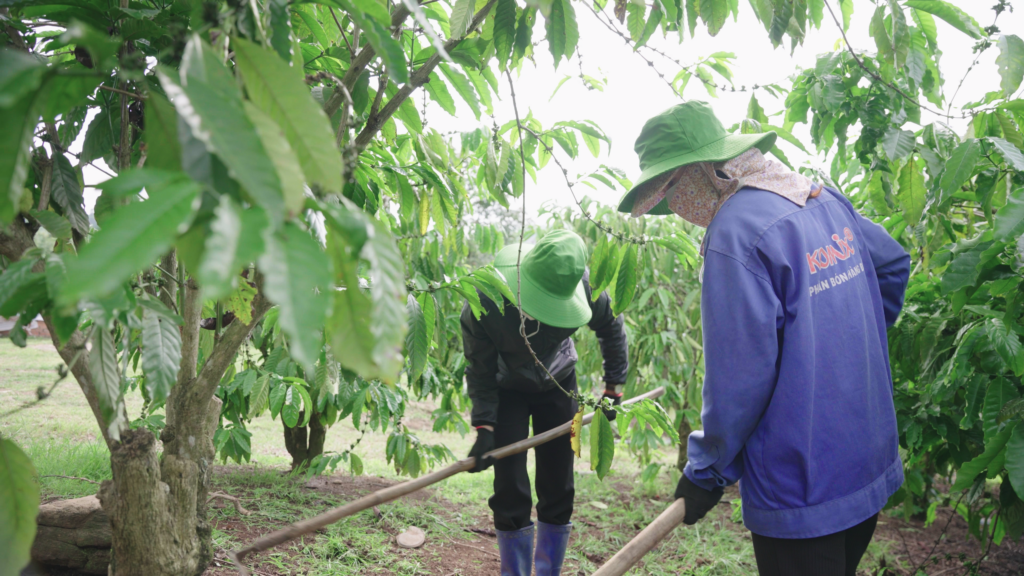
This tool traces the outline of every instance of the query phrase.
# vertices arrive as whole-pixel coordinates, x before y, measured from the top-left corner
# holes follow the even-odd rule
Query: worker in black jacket
[[[554,230],[533,246],[523,245],[520,274],[516,271],[520,245],[509,245],[496,256],[494,266],[503,273],[526,315],[525,332],[532,348],[558,385],[534,361],[520,332],[520,312],[506,299],[504,314],[493,301],[480,295],[486,314],[476,319],[467,303],[461,314],[468,392],[473,403],[472,422],[478,434],[470,455],[478,459],[473,473],[495,466],[494,494],[489,500],[498,536],[502,576],[530,576],[533,562],[538,576],[559,575],[570,533],[574,498],[573,455],[568,434],[536,448],[537,546],[533,555],[534,526],[530,519],[533,505],[525,452],[499,460],[481,458],[488,451],[528,438],[531,416],[535,435],[570,421],[577,410],[577,402],[566,393],[576,391],[576,351],[570,335],[586,324],[597,334],[604,362],[605,397],[619,405],[628,368],[627,341],[621,317],[614,317],[606,292],[593,299],[586,269],[587,253],[583,239],[568,230]]]

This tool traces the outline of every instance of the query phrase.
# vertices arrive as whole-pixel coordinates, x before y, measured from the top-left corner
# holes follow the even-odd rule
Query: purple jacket
[[[747,187],[728,200],[708,228],[703,274],[702,315],[705,373],[701,430],[689,436],[687,478],[706,489],[740,482],[745,526],[758,535],[781,538],[811,538],[845,530],[878,513],[903,482],[886,335],[900,312],[909,275],[910,257],[885,229],[859,215],[843,195],[828,188],[802,208],[776,194]]]

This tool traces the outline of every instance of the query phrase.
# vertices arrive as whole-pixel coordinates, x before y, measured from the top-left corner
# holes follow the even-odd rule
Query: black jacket
[[[554,387],[540,368],[536,366],[519,332],[520,322],[519,311],[509,301],[505,300],[505,314],[501,313],[494,302],[480,292],[482,304],[486,312],[478,321],[473,315],[468,304],[464,305],[461,317],[464,352],[468,362],[466,377],[468,392],[473,403],[472,426],[496,425],[499,388],[531,393],[543,392]],[[598,337],[603,358],[604,378],[606,386],[625,383],[628,366],[627,341],[622,318],[613,315],[608,294],[602,292],[596,301],[592,301],[589,274],[585,274],[583,280],[593,314],[588,325]],[[578,358],[570,336],[578,329],[556,328],[526,319],[526,330],[535,353],[556,379],[561,381],[574,370]]]

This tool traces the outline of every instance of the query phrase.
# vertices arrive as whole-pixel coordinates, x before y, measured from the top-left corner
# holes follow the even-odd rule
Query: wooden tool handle
[[[649,525],[599,569],[592,576],[620,576],[631,568],[648,552],[659,543],[677,526],[682,522],[685,516],[685,504],[683,499],[678,499],[662,513]]]
[[[242,563],[248,555],[274,547],[334,523],[346,517],[380,504],[388,502],[424,488],[456,474],[472,469],[475,464],[474,458],[466,458],[435,472],[380,490],[340,507],[332,509],[314,517],[292,524],[287,527],[264,536],[242,549],[228,553],[242,576],[248,576],[249,572]],[[571,421],[536,436],[496,449],[484,455],[499,459],[526,451],[570,432]],[[662,396],[665,392],[664,386],[658,388],[622,403],[626,405]],[[590,413],[583,418],[583,425],[589,424],[595,414]]]

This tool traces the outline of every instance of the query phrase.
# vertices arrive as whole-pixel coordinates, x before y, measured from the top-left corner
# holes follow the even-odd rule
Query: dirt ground
[[[948,509],[939,508],[935,522],[926,529],[920,521],[905,521],[900,517],[882,516],[874,538],[893,542],[890,549],[894,557],[882,559],[879,566],[858,573],[871,576],[886,574],[913,576],[913,570],[905,567],[924,565],[920,570],[929,576],[964,576],[969,573],[968,563],[977,561],[985,552],[975,539],[968,537],[966,521]],[[463,527],[471,539],[457,541],[447,538],[433,537],[428,531],[426,542],[422,548],[414,550],[401,549],[393,541],[399,530],[391,530],[393,552],[397,559],[410,556],[418,558],[427,568],[428,573],[440,576],[488,576],[498,574],[499,564],[495,537],[489,517],[479,516],[473,525]],[[304,485],[306,490],[328,494],[341,499],[354,499],[394,484],[391,480],[373,477],[354,477],[337,475],[316,477]],[[991,546],[978,574],[990,576],[1024,576],[1024,539],[1014,542],[1007,539],[1000,546]],[[263,535],[239,522],[228,520],[218,522],[217,529],[231,534],[236,541],[249,542]],[[586,536],[602,537],[602,527],[578,516],[574,521],[574,538]],[[227,576],[236,574],[225,554],[220,551],[214,563],[206,572],[206,576]],[[276,576],[281,573],[273,564],[264,564],[258,554],[254,559],[255,575]],[[443,500],[428,489],[409,496],[413,501]],[[609,558],[603,556],[587,554],[588,560],[599,566]],[[727,527],[749,537],[742,525],[727,523]],[[724,498],[726,502],[739,495],[733,487]],[[696,571],[703,563],[698,557],[691,568]],[[659,557],[657,548],[648,555],[648,560]],[[232,505],[218,500],[212,505],[220,507]],[[632,528],[638,533],[644,526],[637,525]],[[623,485],[621,493],[628,494],[628,488]],[[575,576],[586,576],[581,570]]]
[[[418,549],[405,549],[398,546],[395,539],[400,531],[392,528],[383,523],[381,528],[391,535],[392,550],[397,560],[412,556],[426,566],[429,574],[469,576],[490,576],[498,573],[500,565],[494,533],[488,517],[478,517],[474,525],[465,527],[468,539],[455,540],[427,532],[425,545]],[[353,500],[395,484],[392,480],[369,476],[354,477],[339,474],[330,476],[316,476],[304,485],[305,490],[327,494],[342,501]],[[231,535],[237,541],[247,543],[261,537],[271,529],[285,527],[284,523],[268,523],[255,530],[238,521],[228,520],[218,520],[215,528]],[[225,552],[219,550],[212,565],[204,572],[205,576],[233,576],[237,574]],[[250,558],[254,574],[266,576],[282,574],[274,564],[265,562],[266,554],[258,554]],[[406,501],[442,500],[430,489],[425,489],[405,497]],[[211,505],[219,507],[229,507],[233,504],[217,500]],[[374,513],[381,519],[381,511],[375,508]],[[452,509],[448,502],[446,508]]]

